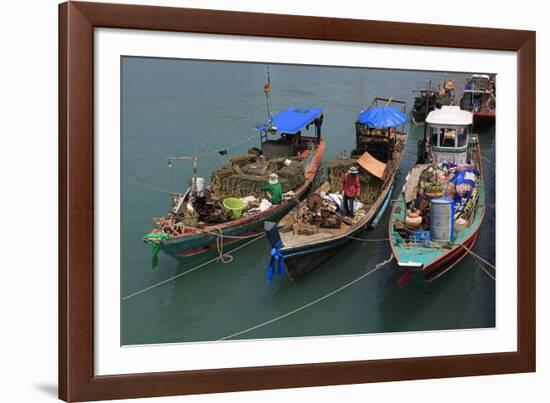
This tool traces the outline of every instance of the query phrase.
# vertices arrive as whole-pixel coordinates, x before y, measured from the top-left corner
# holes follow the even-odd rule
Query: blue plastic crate
[[[412,240],[414,243],[423,244],[429,241],[430,239],[430,231],[422,230],[416,230],[412,235]]]

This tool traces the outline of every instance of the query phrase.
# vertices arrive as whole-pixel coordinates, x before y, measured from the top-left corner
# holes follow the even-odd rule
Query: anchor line
[[[167,279],[154,284],[145,288],[132,293],[122,298],[123,301],[127,300],[141,294],[168,283],[199,269],[208,265],[216,261],[220,260],[222,255],[219,255],[214,258],[196,266],[188,270],[171,277]],[[255,238],[233,249],[228,253],[223,254],[223,256],[231,256],[231,254],[245,247],[261,238],[266,235],[262,233]]]
[[[469,248],[462,244],[459,245],[461,246],[468,251],[471,255],[475,257],[484,263],[496,270],[496,267],[485,259],[478,255]]]
[[[358,241],[365,242],[380,242],[387,241],[390,239],[388,238],[369,239],[355,237],[351,236],[348,235],[347,238]]]
[[[492,279],[496,281],[495,275],[494,277],[481,263],[480,263],[476,260],[474,258],[474,262]]]
[[[388,259],[381,262],[374,266],[374,268],[368,271],[357,278],[333,291],[308,303],[272,319],[249,328],[224,337],[218,340],[219,341],[227,340],[241,335],[263,327],[285,318],[297,313],[318,303],[346,289],[372,274],[388,264],[394,259],[393,253]]]

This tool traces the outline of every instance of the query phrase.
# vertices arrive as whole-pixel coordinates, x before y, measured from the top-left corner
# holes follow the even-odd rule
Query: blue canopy
[[[311,123],[323,113],[323,110],[318,108],[302,107],[297,107],[295,108],[290,108],[283,111],[274,116],[272,120],[272,128],[281,133],[294,134],[298,133],[303,128]],[[270,130],[269,121],[267,121],[262,125],[255,127],[256,130],[268,131]]]
[[[360,123],[379,129],[383,129],[393,127],[404,123],[407,119],[407,115],[399,110],[389,106],[374,106],[360,113],[357,119]]]

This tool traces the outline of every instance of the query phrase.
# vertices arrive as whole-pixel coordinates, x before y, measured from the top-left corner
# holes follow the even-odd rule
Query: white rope
[[[487,162],[493,165],[495,164],[495,162],[482,155],[481,154],[481,158]]]
[[[388,259],[377,264],[374,268],[357,278],[352,281],[325,295],[295,309],[284,314],[262,323],[257,325],[241,331],[219,339],[219,341],[227,340],[241,335],[260,328],[280,320],[303,310],[336,294],[351,286],[372,274],[389,263],[394,259],[392,254]]]
[[[492,264],[480,256],[475,253],[470,249],[464,245],[462,244],[459,245],[462,246],[464,248],[471,254],[475,257],[489,266],[496,270],[496,269],[495,265]]]
[[[160,282],[152,285],[143,289],[130,294],[122,298],[123,301],[143,293],[177,279],[192,272],[210,264],[216,261],[220,260],[220,256],[216,257],[190,269]],[[230,251],[231,254],[243,248],[252,243],[265,236],[266,234],[262,233],[252,240],[241,245]],[[225,256],[230,256],[228,252]]]
[[[223,249],[223,236],[224,238],[223,232],[221,228],[216,229],[220,232],[219,233],[216,237],[216,242],[217,250],[219,255],[219,259],[222,263],[226,264],[232,262],[234,258],[229,254],[225,254],[224,256]]]
[[[365,242],[378,242],[387,241],[390,239],[388,238],[368,239],[354,237],[352,236],[345,236],[348,238],[354,240]]]
[[[145,188],[146,188],[157,191],[170,194],[175,193],[164,189],[163,189],[151,186],[137,182],[133,181],[125,181],[128,183],[144,187]]]
[[[492,274],[487,271],[485,267],[481,265],[478,261],[474,259],[474,261],[487,275],[491,278],[496,281],[496,279]]]
[[[206,156],[212,153],[221,151],[222,150],[234,147],[248,142],[253,138],[257,137],[259,135],[255,134],[252,135],[237,142],[218,148],[219,149],[208,151],[207,149],[205,153],[199,154],[196,156],[201,157]]]

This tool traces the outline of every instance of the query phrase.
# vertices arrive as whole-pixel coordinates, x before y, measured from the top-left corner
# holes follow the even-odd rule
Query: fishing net
[[[221,198],[234,197],[243,197],[250,196],[261,197],[263,187],[267,184],[271,173],[277,173],[281,184],[283,193],[293,190],[295,190],[305,182],[305,178],[304,174],[305,166],[304,162],[298,157],[280,158],[266,160],[258,157],[257,153],[248,153],[232,157],[226,164],[219,169],[213,172],[211,180],[211,189],[215,195]],[[291,160],[290,165],[285,165],[285,160]]]

